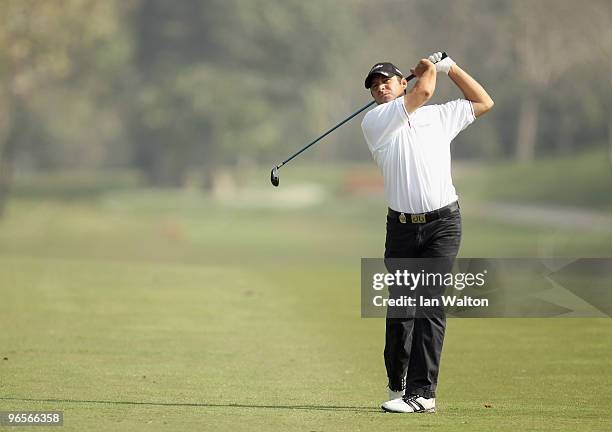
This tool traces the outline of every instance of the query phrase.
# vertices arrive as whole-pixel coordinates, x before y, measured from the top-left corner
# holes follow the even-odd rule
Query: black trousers
[[[386,322],[386,335],[384,357],[390,389],[395,391],[406,390],[406,394],[412,394],[430,398],[435,396],[446,325],[446,317],[443,308],[433,308],[429,307],[412,316],[391,317],[388,308]],[[450,272],[459,249],[461,236],[461,215],[458,209],[448,216],[424,224],[402,223],[396,218],[388,216],[385,247],[385,258],[445,258],[433,260],[437,268],[431,270],[444,274]]]

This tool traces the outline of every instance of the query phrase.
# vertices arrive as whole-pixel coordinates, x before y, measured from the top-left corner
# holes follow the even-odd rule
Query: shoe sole
[[[408,412],[404,412],[394,411],[387,409],[383,406],[381,406],[381,408],[384,412],[388,413],[399,414],[411,414],[430,413],[434,413],[436,412],[436,408],[427,409],[423,410]]]

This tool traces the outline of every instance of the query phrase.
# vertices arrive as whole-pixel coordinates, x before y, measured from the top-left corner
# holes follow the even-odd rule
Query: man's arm
[[[421,59],[415,68],[410,71],[418,78],[412,89],[405,94],[404,99],[404,105],[407,112],[409,114],[413,113],[430,99],[435,91],[436,79],[436,69],[433,63],[427,59]]]
[[[453,64],[448,72],[448,75],[451,79],[463,93],[465,98],[471,102],[474,110],[475,117],[479,117],[489,111],[493,107],[494,103],[492,99],[483,87],[473,78],[466,72],[460,68],[457,64]]]

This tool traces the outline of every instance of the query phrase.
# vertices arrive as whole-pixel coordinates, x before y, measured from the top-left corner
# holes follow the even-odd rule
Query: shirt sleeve
[[[440,114],[441,124],[450,140],[454,139],[457,135],[475,120],[475,117],[472,104],[471,102],[465,99],[458,99],[438,106]]]
[[[400,128],[408,123],[408,116],[404,107],[404,97],[399,97],[393,101],[379,105],[367,113],[364,118],[361,125],[364,136],[369,148],[372,153],[380,149],[390,142],[390,138],[394,136]]]

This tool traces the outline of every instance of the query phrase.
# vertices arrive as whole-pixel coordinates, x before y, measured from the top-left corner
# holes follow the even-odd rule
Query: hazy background
[[[371,65],[380,60],[394,61],[407,75],[418,59],[436,50],[446,50],[458,63],[482,82],[496,101],[495,109],[474,127],[457,138],[453,149],[455,160],[532,162],[538,159],[598,152],[599,157],[612,159],[612,78],[612,4],[607,1],[576,2],[551,0],[529,1],[370,1],[218,0],[169,2],[162,0],[1,0],[0,26],[0,203],[4,203],[13,182],[23,176],[81,171],[92,173],[130,172],[145,186],[193,187],[211,190],[225,182],[253,185],[267,181],[265,170],[241,180],[238,173],[254,166],[271,167],[370,100],[362,82]],[[324,163],[371,160],[359,128],[359,117],[309,152],[304,159]],[[450,82],[442,77],[437,86],[435,102],[461,96]]]

